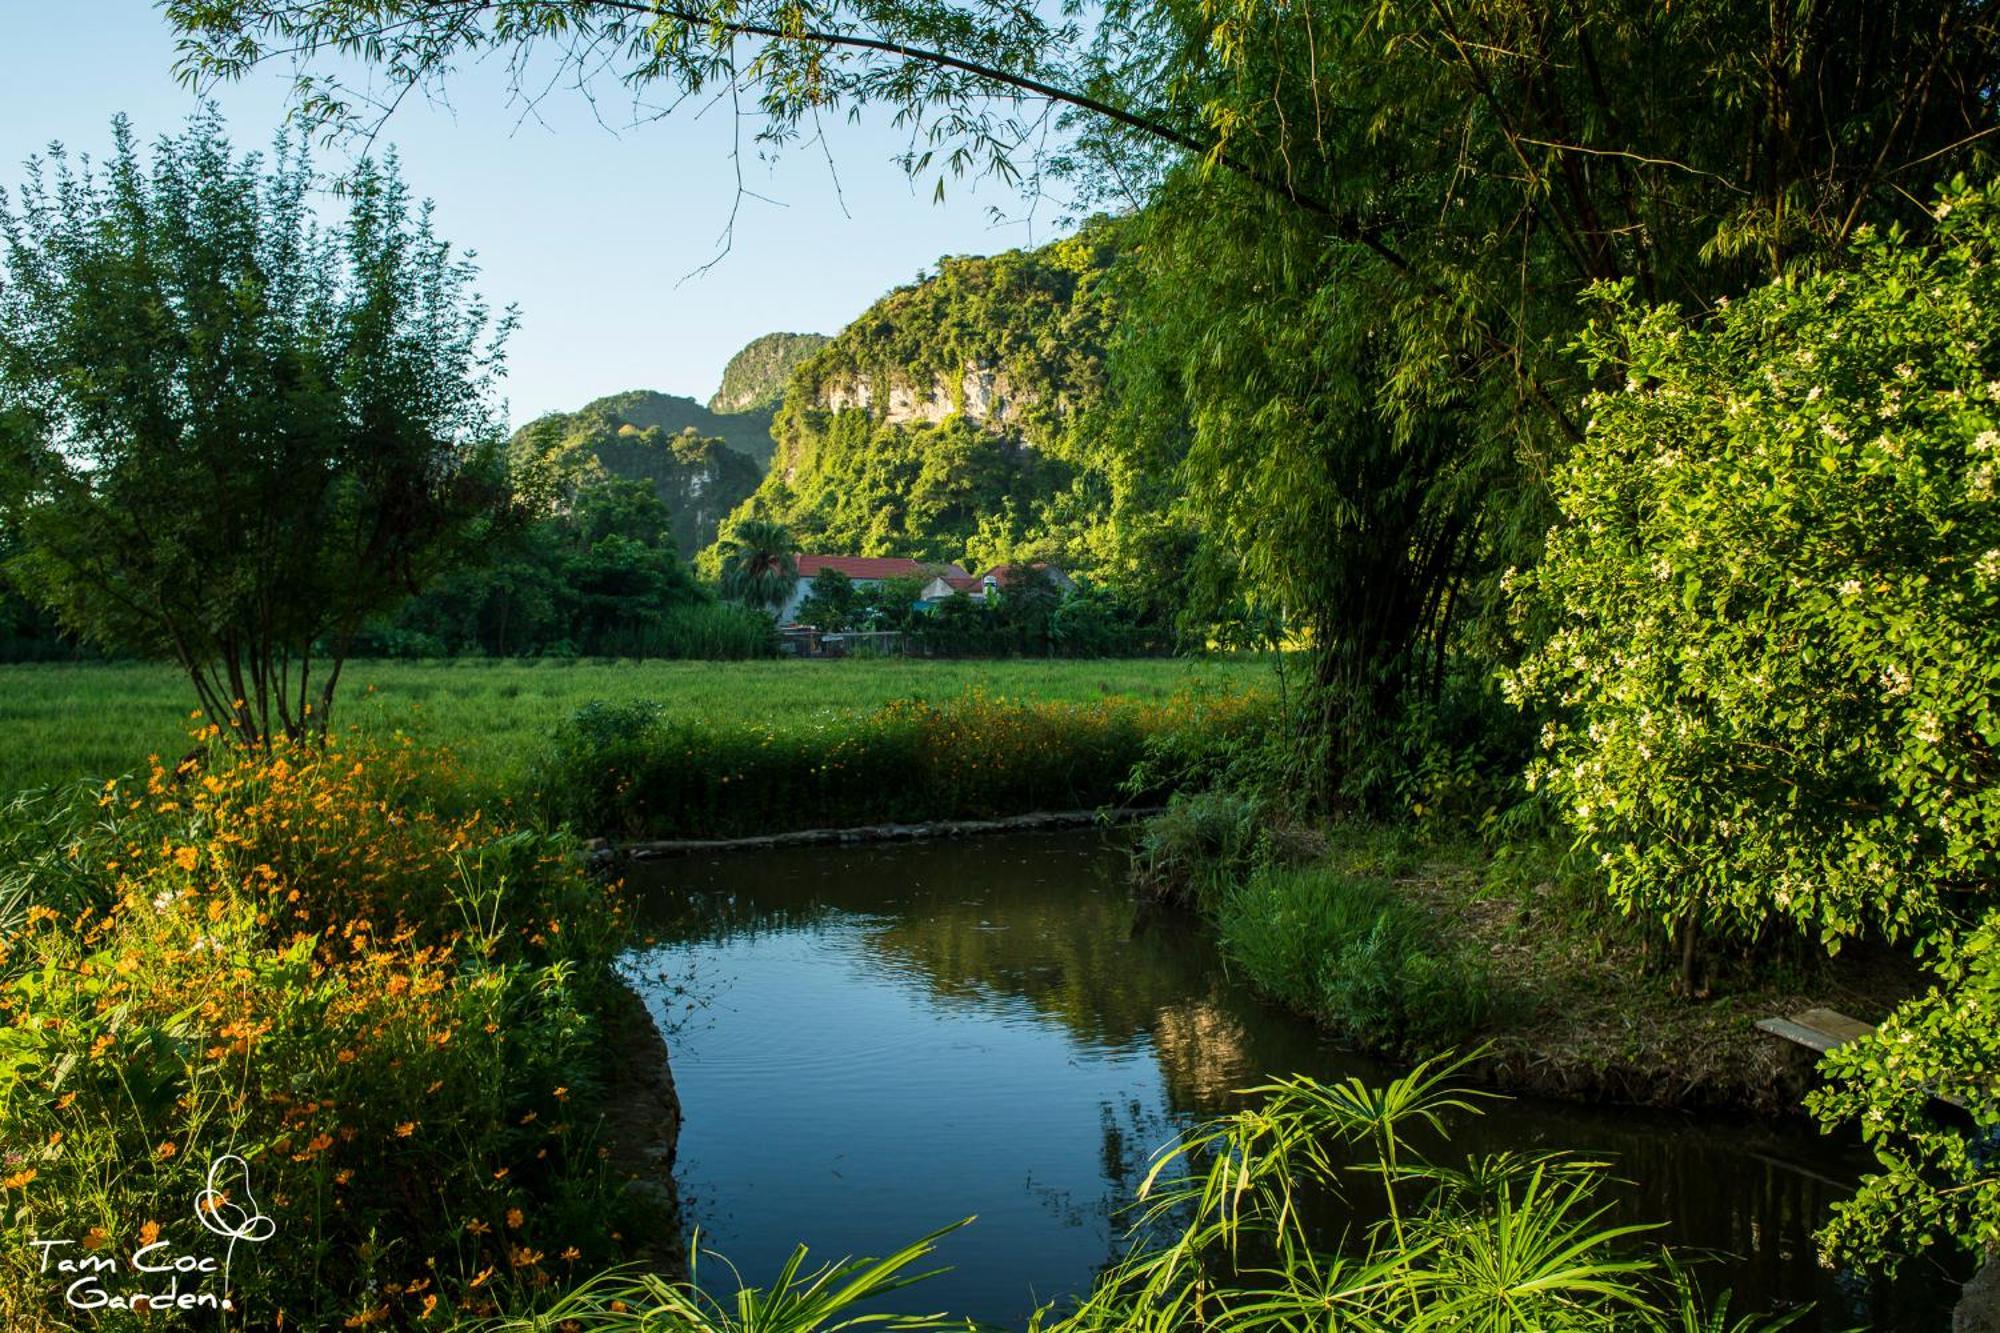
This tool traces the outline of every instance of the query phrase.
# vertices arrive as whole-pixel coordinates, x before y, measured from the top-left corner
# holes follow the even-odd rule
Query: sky
[[[833,124],[826,147],[791,146],[775,163],[756,160],[746,127],[743,172],[747,187],[726,254],[719,244],[737,197],[732,126],[723,108],[608,130],[576,93],[551,97],[529,121],[509,102],[505,72],[492,65],[463,69],[449,85],[450,107],[406,101],[381,134],[401,155],[405,179],[418,194],[435,200],[440,234],[479,256],[482,290],[493,306],[518,305],[522,326],[509,344],[507,398],[514,423],[626,389],[652,388],[707,400],[731,354],[754,337],[772,331],[836,332],[882,294],[949,254],[981,254],[1055,238],[1051,209],[1029,220],[1019,199],[995,184],[951,188],[942,204],[932,202],[932,179],[912,183],[891,159],[907,142],[883,113],[859,125]],[[125,112],[144,142],[178,127],[198,101],[172,77],[175,34],[148,0],[0,0],[0,185],[13,187],[27,158],[59,140],[73,153],[107,153],[112,115]],[[289,65],[213,89],[238,149],[266,146],[287,112]],[[614,86],[600,91],[605,121],[630,121],[630,101]],[[318,149],[322,169],[344,169],[356,147]],[[995,223],[995,208],[1016,220]]]

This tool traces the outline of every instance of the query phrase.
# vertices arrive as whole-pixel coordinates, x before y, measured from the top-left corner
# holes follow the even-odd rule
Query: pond
[[[1383,1078],[1394,1072],[1334,1047],[1314,1027],[1266,1004],[1233,978],[1190,920],[1137,905],[1124,885],[1125,851],[1118,836],[1092,831],[921,843],[792,849],[640,864],[629,873],[652,944],[627,958],[627,971],[666,1033],[685,1116],[677,1175],[684,1209],[704,1240],[753,1283],[765,1282],[800,1241],[819,1259],[888,1252],[939,1226],[975,1214],[978,1221],[945,1239],[938,1258],[953,1270],[919,1288],[914,1306],[1018,1326],[1037,1304],[1079,1293],[1118,1251],[1119,1215],[1154,1153],[1191,1123],[1237,1104],[1236,1091],[1282,1073]],[[1949,1284],[1911,1280],[1873,1294],[1816,1267],[1811,1233],[1867,1163],[1859,1151],[1830,1144],[1805,1127],[1520,1100],[1503,1101],[1454,1130],[1450,1153],[1567,1149],[1608,1156],[1627,1185],[1615,1195],[1618,1221],[1672,1221],[1657,1234],[1669,1243],[1718,1252],[1704,1284],[1734,1286],[1737,1311],[1813,1301],[1820,1311],[1797,1328],[1937,1328]],[[728,1283],[727,1269],[712,1264],[703,1281]]]

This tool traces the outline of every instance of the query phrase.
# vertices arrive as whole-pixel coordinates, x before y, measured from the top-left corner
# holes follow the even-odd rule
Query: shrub
[[[1144,823],[1134,850],[1134,874],[1141,886],[1162,897],[1197,906],[1211,906],[1225,889],[1250,871],[1259,842],[1261,807],[1255,799],[1224,789],[1173,794],[1166,810]]]
[[[155,1239],[182,1255],[219,1249],[194,1212],[226,1154],[245,1164],[224,1176],[232,1207],[266,1210],[276,1229],[231,1253],[230,1295],[257,1327],[354,1327],[535,1305],[578,1266],[618,1257],[610,1186],[594,1132],[602,1062],[598,1013],[623,925],[614,891],[584,878],[565,842],[491,828],[478,815],[445,820],[409,802],[417,765],[413,754],[280,748],[270,757],[230,765],[219,753],[134,785],[112,782],[68,816],[54,845],[97,888],[94,902],[67,891],[29,905],[0,935],[0,1131],[6,1155],[0,1198],[9,1223],[0,1242],[0,1322],[13,1329],[46,1321],[61,1293],[29,1239],[58,1237],[120,1257]],[[146,1316],[103,1310],[96,1328],[141,1327]],[[51,832],[48,809],[16,806],[12,816]]]
[[[1423,1051],[1441,1049],[1465,1039],[1488,1021],[1495,1001],[1486,975],[1468,955],[1441,938],[1426,914],[1403,898],[1387,878],[1352,873],[1332,864],[1297,867],[1263,866],[1217,898],[1214,910],[1221,946],[1254,984],[1291,1008],[1311,1015],[1369,1047]]]
[[[1819,1239],[1828,1262],[1888,1266],[1945,1241],[1976,1255],[2000,1251],[2000,1020],[2000,912],[1989,912],[1979,924],[1945,946],[1934,965],[1939,984],[1902,1006],[1872,1034],[1837,1048],[1822,1063],[1830,1083],[1808,1096],[1808,1107],[1827,1129],[1853,1123],[1873,1151],[1882,1170],[1866,1178],[1853,1197],[1835,1205],[1834,1218]],[[1938,1115],[1938,1098],[1954,1100],[1963,1114]]]
[[[1547,618],[1552,632],[1509,680],[1515,698],[1552,711],[1531,776],[1605,867],[1616,902],[1632,913],[1679,925],[1747,936],[1780,922],[1836,943],[1867,928],[1898,936],[1925,929],[1954,896],[1991,892],[2000,848],[2000,302],[2000,187],[1942,206],[1938,246],[1922,250],[1892,235],[1863,237],[1853,270],[1799,278],[1758,290],[1701,324],[1666,309],[1638,310],[1619,288],[1599,293],[1611,308],[1581,342],[1585,359],[1616,374],[1624,388],[1594,396],[1586,438],[1554,478],[1564,522],[1550,533],[1544,564],[1521,580],[1526,615]]]

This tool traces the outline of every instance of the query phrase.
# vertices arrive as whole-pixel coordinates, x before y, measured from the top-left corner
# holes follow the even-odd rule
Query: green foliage
[[[211,110],[159,145],[148,167],[122,118],[106,166],[75,165],[59,147],[31,167],[15,206],[0,205],[6,276],[0,298],[0,509],[19,546],[10,574],[83,639],[117,650],[169,658],[188,671],[204,708],[246,743],[325,727],[342,661],[361,625],[472,548],[506,512],[494,387],[510,316],[493,328],[471,286],[476,271],[433,232],[427,210],[413,204],[393,165],[364,162],[346,182],[346,219],[321,225],[307,206],[316,181],[306,157],[281,138],[270,161],[234,154]]]
[[[1726,1321],[1726,1301],[1711,1312],[1688,1274],[1664,1252],[1637,1248],[1647,1227],[1610,1222],[1605,1165],[1559,1154],[1495,1154],[1446,1163],[1416,1146],[1443,1141],[1450,1120],[1478,1113],[1478,1096],[1450,1086],[1460,1063],[1425,1063],[1379,1088],[1354,1080],[1325,1085],[1301,1076],[1253,1090],[1259,1101],[1183,1139],[1157,1161],[1141,1188],[1140,1247],[1113,1266],[1074,1312],[1043,1311],[1029,1326],[1037,1333],[1155,1333],[1195,1326],[1261,1332],[1268,1329],[1451,1330],[1455,1333],[1659,1333],[1686,1329],[1775,1330],[1799,1318]],[[1313,1229],[1314,1200],[1339,1196],[1379,1218],[1336,1251],[1325,1248]]]
[[[1460,1043],[1489,1023],[1497,1007],[1491,984],[1469,951],[1450,940],[1384,876],[1353,873],[1336,865],[1266,866],[1256,869],[1209,900],[1222,946],[1255,985],[1297,1011],[1315,1016],[1352,1039],[1374,1049],[1434,1051]]]
[[[1134,879],[1150,893],[1192,906],[1216,902],[1253,869],[1260,847],[1264,809],[1258,801],[1220,786],[1174,793],[1164,811],[1143,823],[1133,855]]]
[[[691,1249],[690,1276],[686,1282],[671,1282],[655,1274],[603,1273],[576,1288],[541,1314],[491,1322],[490,1333],[796,1333],[835,1333],[839,1330],[885,1324],[901,1333],[965,1328],[965,1320],[865,1309],[867,1303],[904,1290],[942,1270],[910,1271],[935,1252],[935,1242],[972,1219],[927,1235],[884,1258],[846,1259],[807,1270],[807,1247],[798,1246],[767,1287],[743,1286],[732,1302],[723,1302],[699,1286],[701,1252],[698,1239]]]
[[[1828,1130],[1852,1124],[1874,1152],[1880,1171],[1866,1178],[1853,1197],[1836,1205],[1833,1219],[1820,1238],[1829,1261],[1889,1267],[1944,1242],[1977,1256],[2000,1251],[2000,912],[1988,912],[1982,920],[1943,943],[1933,966],[1937,981],[1925,994],[1902,1005],[1871,1035],[1838,1047],[1821,1064],[1830,1082],[1808,1096],[1808,1107]],[[1955,1101],[1957,1109],[1942,1108],[1939,1098]]]
[[[1119,549],[1112,512],[1113,489],[1104,474],[1110,443],[1087,434],[1079,423],[1103,398],[1105,344],[1114,312],[1106,279],[1117,256],[1120,232],[1115,224],[1094,223],[1075,236],[1035,250],[940,260],[937,273],[885,296],[799,367],[774,427],[780,449],[764,484],[745,510],[790,525],[808,549],[986,564],[1019,558],[1026,550],[1058,555],[1065,567],[1098,564],[1100,553]],[[1134,560],[1120,570],[1122,581],[1161,573]]]
[[[575,413],[545,415],[516,432],[510,448],[515,470],[549,473],[551,482],[564,491],[610,479],[650,483],[669,516],[673,545],[685,560],[714,541],[722,520],[757,488],[762,476],[758,462],[769,457],[769,433],[709,412],[691,399],[648,391],[633,391],[593,401]]]
[[[1269,715],[1254,694],[1208,699],[1198,707],[1185,695],[1158,706],[1113,699],[1092,703],[1016,702],[970,693],[944,702],[898,701],[866,714],[793,726],[735,724],[671,716],[651,702],[586,705],[562,728],[539,761],[530,785],[541,794],[549,817],[592,832],[668,837],[732,837],[802,828],[1001,816],[1117,803],[1149,732],[1201,723],[1219,743],[1261,727]],[[1140,799],[1160,800],[1170,788],[1163,785],[1135,794]]]
[[[726,524],[713,552],[723,593],[753,609],[777,611],[791,594],[797,581],[797,542],[790,530],[780,524],[763,519],[739,516]]]
[[[708,402],[709,411],[719,414],[763,415],[768,420],[780,405],[795,369],[830,341],[829,336],[815,333],[778,333],[765,334],[739,349],[725,366],[720,386]],[[769,464],[768,446],[761,457],[753,455],[760,464]]]
[[[857,629],[864,608],[863,594],[848,576],[837,569],[825,567],[813,578],[808,593],[794,614],[797,621],[831,633]]]
[[[1960,895],[1992,893],[2000,835],[2000,403],[2000,216],[1991,190],[1943,205],[1937,246],[1863,234],[1853,269],[1761,287],[1700,326],[1667,309],[1636,307],[1620,288],[1581,346],[1623,386],[1592,398],[1589,436],[1554,479],[1565,522],[1551,533],[1543,565],[1522,577],[1529,614],[1547,617],[1552,633],[1510,679],[1515,697],[1554,711],[1532,778],[1605,865],[1616,901],[1634,914],[1747,936],[1783,922],[1830,944],[1868,929],[1899,937],[1926,930]]]
[[[675,554],[666,510],[650,482],[601,479],[579,483],[555,513],[490,548],[486,560],[446,573],[390,620],[376,623],[356,639],[357,654],[387,657],[429,657],[465,654],[741,659],[776,652],[770,618],[745,607],[717,604]]]

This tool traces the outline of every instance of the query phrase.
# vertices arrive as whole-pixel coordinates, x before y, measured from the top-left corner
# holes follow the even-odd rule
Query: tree
[[[807,596],[801,603],[796,614],[799,622],[827,632],[842,632],[855,628],[862,605],[861,595],[849,576],[837,569],[827,568],[819,571],[811,582]]]
[[[11,411],[0,503],[25,547],[11,571],[76,634],[109,648],[168,657],[189,673],[202,707],[244,745],[323,732],[343,665],[361,623],[399,602],[508,518],[498,446],[502,426],[493,394],[511,315],[494,322],[472,289],[475,270],[433,231],[428,209],[414,206],[393,162],[364,162],[346,182],[346,218],[335,226],[316,222],[307,200],[316,180],[306,156],[281,138],[270,160],[232,152],[217,114],[204,111],[142,163],[129,123],[115,121],[113,157],[101,173],[55,149],[30,165],[16,204],[0,200],[7,283],[0,290],[0,407]]]
[[[774,611],[785,603],[797,581],[796,544],[788,528],[769,520],[747,517],[735,521],[717,542],[721,565],[721,585],[725,595],[754,608]]]
[[[913,629],[924,613],[917,607],[928,580],[915,576],[900,576],[882,580],[868,597],[874,627],[901,631]]]
[[[1864,233],[1855,269],[1762,286],[1701,326],[1669,309],[1633,303],[1626,285],[1604,291],[1609,307],[1581,347],[1619,385],[1590,399],[1587,437],[1554,478],[1563,522],[1550,533],[1543,564],[1519,576],[1524,610],[1553,631],[1511,676],[1512,693],[1550,717],[1533,779],[1605,867],[1615,899],[1630,912],[1679,929],[1690,961],[1698,930],[1752,939],[1782,926],[1813,934],[1831,946],[1863,932],[1923,937],[1970,897],[1991,900],[2000,881],[2000,359],[2000,186],[1943,203],[1938,246]]]

